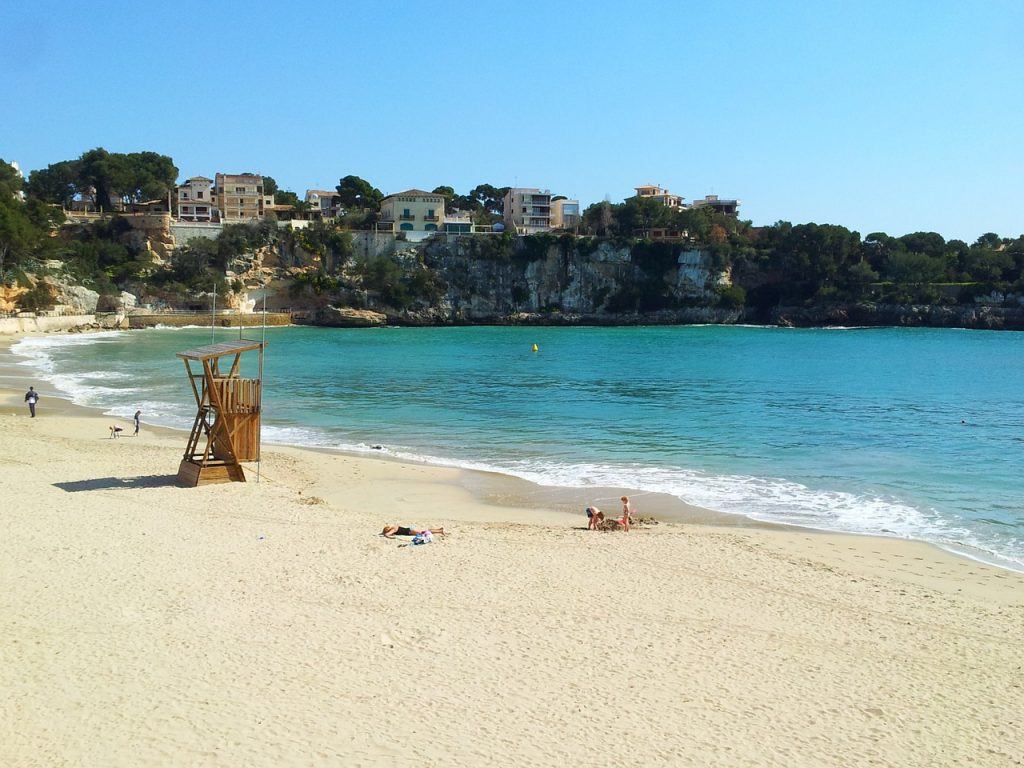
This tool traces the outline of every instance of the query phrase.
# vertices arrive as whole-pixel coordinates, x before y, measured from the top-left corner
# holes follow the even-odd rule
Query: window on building
[[[197,199],[203,199],[204,197],[204,192],[200,190],[200,191],[197,192]]]
[[[435,215],[435,209],[428,209],[427,213],[428,217],[434,217]]]
[[[247,188],[243,187],[236,187],[235,189],[235,193],[238,194],[244,194]]]
[[[403,216],[407,217],[411,217],[410,209],[406,208],[404,209],[403,210]]]

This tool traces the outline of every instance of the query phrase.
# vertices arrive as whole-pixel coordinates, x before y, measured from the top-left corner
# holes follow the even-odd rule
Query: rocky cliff
[[[915,305],[857,303],[795,308],[776,308],[769,319],[772,324],[793,327],[860,326],[951,327],[981,330],[1024,330],[1024,306],[1010,307],[978,305],[956,306]]]
[[[361,291],[340,291],[339,305],[357,306],[386,314],[389,322],[404,324],[612,324],[738,322],[742,312],[723,307],[717,290],[729,284],[728,275],[715,272],[709,253],[670,243],[623,244],[571,238],[490,236],[437,240],[415,245],[396,242],[391,252],[382,252],[376,243],[372,252],[362,254],[364,259],[391,259],[407,277],[407,306],[396,306],[393,294],[371,283]]]

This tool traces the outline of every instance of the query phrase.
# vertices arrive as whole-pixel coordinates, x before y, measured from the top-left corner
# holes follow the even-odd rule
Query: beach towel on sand
[[[412,538],[411,543],[414,545],[420,545],[433,542],[433,537],[431,531],[425,531],[419,534],[418,534]]]

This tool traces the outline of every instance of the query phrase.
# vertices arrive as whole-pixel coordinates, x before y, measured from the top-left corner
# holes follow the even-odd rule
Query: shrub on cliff
[[[726,285],[717,287],[715,291],[718,297],[718,303],[721,308],[733,310],[744,309],[746,301],[746,292],[743,287],[736,285]]]
[[[49,309],[54,306],[55,296],[51,287],[46,283],[39,281],[31,288],[27,292],[20,295],[17,300],[18,307],[26,311],[39,311]]]

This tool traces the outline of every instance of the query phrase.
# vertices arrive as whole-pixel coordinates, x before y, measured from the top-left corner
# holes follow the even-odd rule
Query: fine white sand
[[[665,525],[623,533],[588,533],[584,517],[521,504],[487,505],[460,471],[279,448],[265,451],[261,482],[182,489],[172,484],[185,435],[144,430],[140,438],[107,439],[109,419],[44,399],[37,419],[29,420],[18,392],[8,392],[0,406],[0,702],[0,765],[7,766],[606,766],[1020,766],[1024,760],[1024,578],[911,542],[800,531]],[[446,526],[449,536],[425,547],[405,547],[376,535],[385,522]]]

